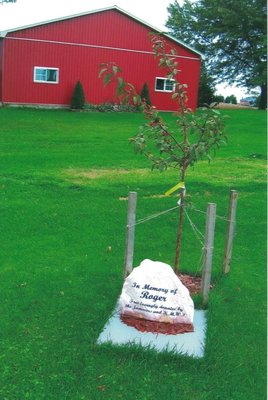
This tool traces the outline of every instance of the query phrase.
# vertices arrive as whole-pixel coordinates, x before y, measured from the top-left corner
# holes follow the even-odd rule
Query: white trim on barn
[[[109,46],[105,46],[90,44],[83,43],[69,42],[58,41],[39,39],[26,38],[16,37],[8,37],[5,39],[11,40],[26,41],[33,42],[37,42],[55,44],[84,47],[97,48],[109,50],[112,50],[128,52],[146,54],[152,55],[155,53],[151,52],[142,50],[138,50],[122,48],[113,47]],[[174,55],[175,58],[180,58],[194,60],[199,61],[200,59],[196,57],[190,57],[186,56]]]

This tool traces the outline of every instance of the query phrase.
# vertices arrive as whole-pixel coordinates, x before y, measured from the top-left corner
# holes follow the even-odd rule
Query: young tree
[[[267,86],[267,48],[266,44],[267,20],[267,7],[266,0],[198,0],[194,1],[185,0],[181,6],[176,0],[168,8],[169,14],[167,26],[172,34],[205,54],[210,73],[222,80],[226,81],[231,84],[236,83],[241,86],[252,88],[257,86],[261,87],[262,108],[266,108],[267,102],[266,90]]]
[[[174,81],[174,89],[172,95],[173,100],[177,102],[178,110],[176,114],[177,129],[174,133],[164,121],[155,107],[149,105],[139,97],[133,85],[124,81],[121,75],[122,72],[118,66],[113,63],[102,64],[99,76],[103,76],[105,86],[112,81],[117,81],[117,88],[116,93],[119,98],[120,102],[130,102],[136,104],[142,104],[145,117],[149,122],[140,126],[139,133],[130,140],[137,152],[144,152],[152,164],[152,167],[164,172],[168,167],[177,169],[179,173],[179,182],[176,186],[180,191],[180,213],[174,267],[175,272],[178,274],[183,222],[185,189],[185,180],[188,167],[192,166],[199,160],[203,158],[211,159],[210,153],[221,146],[226,141],[224,122],[218,110],[213,109],[213,107],[204,107],[201,113],[194,113],[187,106],[187,85],[179,82],[178,77],[179,72],[176,54],[173,49],[168,49],[166,43],[162,37],[156,34],[151,37],[152,46],[154,53],[158,61],[159,66],[165,70],[165,76],[169,79]]]

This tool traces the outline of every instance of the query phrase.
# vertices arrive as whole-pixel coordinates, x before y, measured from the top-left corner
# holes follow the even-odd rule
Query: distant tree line
[[[248,89],[260,88],[260,95],[259,108],[263,109],[267,108],[267,0],[226,0],[222,1],[216,0],[184,0],[181,5],[177,0],[173,0],[168,9],[168,20],[166,25],[172,35],[197,49],[204,55],[209,73],[219,82],[224,81],[231,85],[235,84]]]
[[[206,104],[210,104],[215,102],[218,103],[223,103],[236,104],[239,102],[234,94],[225,97],[219,94],[215,94],[216,92],[215,84],[215,80],[207,71],[205,64],[203,63],[201,68],[201,72],[199,85],[198,100],[198,107],[202,107]],[[260,107],[261,95],[256,91],[252,90],[250,95],[244,99],[250,106]],[[244,100],[240,99],[238,100]]]
[[[0,0],[0,4],[4,5],[2,4],[4,3],[15,3],[18,1],[16,0]]]

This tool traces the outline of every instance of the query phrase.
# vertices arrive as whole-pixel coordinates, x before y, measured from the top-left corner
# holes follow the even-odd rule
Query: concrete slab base
[[[113,314],[105,326],[103,331],[98,338],[97,343],[100,344],[109,342],[116,345],[135,344],[148,348],[148,347],[160,352],[163,351],[171,351],[175,353],[186,355],[196,358],[202,358],[204,355],[206,328],[206,312],[203,310],[195,310],[194,317],[194,332],[174,335],[170,335],[149,333],[144,333],[140,332],[134,328],[126,325],[121,321],[118,310],[118,305]]]

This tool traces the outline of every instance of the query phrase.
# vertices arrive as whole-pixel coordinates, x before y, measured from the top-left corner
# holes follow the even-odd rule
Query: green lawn
[[[73,113],[66,111],[53,111],[1,108],[0,113],[1,174],[0,179],[1,196],[0,343],[0,400],[97,400],[101,399],[154,400],[266,400],[266,142],[266,113],[254,110],[223,111],[231,117],[227,120],[229,144],[218,153],[212,163],[201,162],[188,173],[187,192],[197,210],[205,211],[208,202],[216,202],[218,217],[226,217],[230,189],[238,190],[237,228],[230,275],[222,277],[221,272],[226,222],[223,218],[217,218],[213,268],[213,281],[215,286],[211,293],[208,310],[208,327],[204,359],[199,360],[168,353],[159,353],[146,349],[133,347],[97,346],[96,341],[113,310],[121,291],[124,255],[127,202],[125,198],[129,191],[138,191],[137,219],[174,207],[177,200],[175,196],[160,197],[165,191],[176,184],[178,179],[174,170],[163,173],[151,172],[146,159],[142,156],[135,156],[127,141],[136,131],[143,118],[142,114],[116,113]],[[178,216],[175,211],[136,227],[135,266],[145,257],[173,264]],[[202,246],[186,221],[182,246],[181,271],[200,274],[200,259]],[[189,215],[200,231],[204,232],[204,214],[189,210]],[[172,113],[164,116],[173,125]]]

